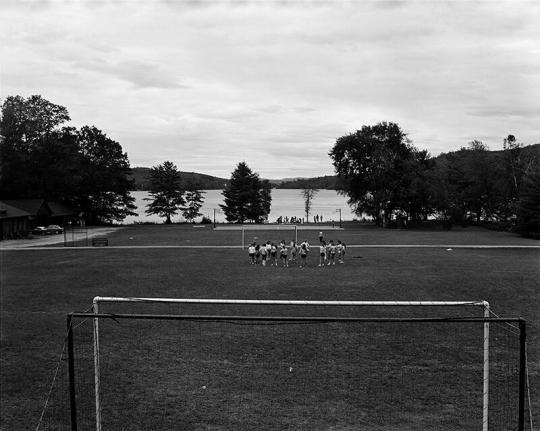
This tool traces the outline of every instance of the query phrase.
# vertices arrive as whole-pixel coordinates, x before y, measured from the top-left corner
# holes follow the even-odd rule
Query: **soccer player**
[[[301,264],[300,267],[308,266],[307,265],[307,255],[309,251],[309,249],[306,241],[305,241],[301,244],[300,249]]]
[[[290,244],[290,253],[289,262],[293,263],[291,262],[297,263],[297,259],[298,247],[295,241],[293,239]]]
[[[343,263],[344,263],[345,248],[345,244],[338,240],[338,242],[336,248],[338,263],[342,264]]]
[[[341,259],[339,263],[343,264],[346,252],[346,244],[343,242],[341,242]]]
[[[319,247],[320,251],[320,261],[318,267],[324,266],[326,261],[326,245],[325,241],[322,241]]]
[[[336,247],[333,242],[333,240],[331,240],[327,249],[327,252],[329,252],[328,262],[327,265],[335,265],[335,259]]]
[[[273,243],[271,243],[270,254],[270,266],[276,266],[277,268],[277,248],[275,244]]]
[[[251,243],[248,248],[248,252],[250,260],[250,264],[253,265],[255,264],[255,254],[256,252],[254,243]]]
[[[261,256],[262,266],[266,266],[268,252],[266,246],[263,244],[260,248],[260,252]]]
[[[282,260],[283,266],[284,267],[288,267],[288,251],[286,246],[283,240],[280,246],[280,259]]]

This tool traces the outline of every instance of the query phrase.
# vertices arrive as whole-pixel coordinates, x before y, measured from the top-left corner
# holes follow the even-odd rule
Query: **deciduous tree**
[[[61,125],[70,120],[68,112],[65,107],[51,103],[40,96],[36,95],[26,98],[19,96],[8,96],[1,105],[0,124],[0,134],[2,138],[0,142],[0,197],[12,199],[46,197],[48,190],[42,190],[43,181],[49,180],[55,173],[53,170],[43,177],[43,170],[54,153],[54,160],[57,167],[61,164],[63,159],[69,159],[64,163],[69,166],[76,165],[76,161],[72,160],[72,148],[68,148],[66,141],[58,142]],[[64,178],[70,178],[70,175],[63,175]]]
[[[518,228],[521,234],[528,237],[533,236],[540,239],[540,159],[535,164],[532,169],[530,169],[523,179],[518,210]]]
[[[355,133],[343,136],[338,139],[329,154],[339,178],[340,191],[349,197],[349,204],[355,207],[355,212],[359,215],[364,212],[373,216],[379,225],[388,220],[392,212],[398,208],[399,204],[396,200],[398,191],[402,184],[402,180],[407,167],[407,161],[413,157],[413,149],[404,133],[397,124],[393,123],[382,122],[373,126],[364,126]]]
[[[79,189],[79,202],[81,209],[85,211],[91,223],[108,223],[122,220],[128,215],[137,215],[135,211],[134,198],[130,195],[130,191],[133,187],[133,183],[128,177],[130,170],[127,154],[123,152],[119,143],[107,137],[105,133],[93,126],[83,126],[78,133],[78,140],[81,162],[80,160],[81,182]]]
[[[315,196],[319,191],[318,189],[311,188],[307,186],[305,186],[301,189],[300,193],[304,201],[304,206],[306,217],[306,222],[309,222],[309,218],[311,211],[313,200]]]
[[[95,127],[86,126],[79,130],[64,125],[70,118],[66,108],[48,101],[37,95],[26,99],[20,96],[9,96],[2,104],[0,123],[0,197],[13,199],[38,198],[62,201],[76,206],[86,214],[88,223],[102,223],[122,220],[127,215],[134,215],[134,198],[130,196],[129,192],[133,186],[127,176],[130,172],[129,161],[120,144],[107,137],[103,132]]]

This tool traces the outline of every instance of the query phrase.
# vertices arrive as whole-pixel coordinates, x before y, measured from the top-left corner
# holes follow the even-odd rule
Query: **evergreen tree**
[[[166,161],[160,165],[152,167],[150,171],[150,182],[149,193],[151,197],[145,199],[151,202],[147,205],[146,214],[155,214],[161,217],[165,217],[165,224],[171,224],[171,216],[176,215],[185,203],[183,196],[184,192],[181,186],[181,175],[176,166],[171,161]]]
[[[260,180],[258,174],[252,172],[245,162],[240,162],[232,174],[230,181],[224,189],[222,193],[224,197],[224,204],[220,205],[228,222],[243,223],[247,221],[251,221],[259,223],[266,219],[270,211],[271,193],[270,184]]]
[[[267,221],[269,214],[271,210],[271,203],[272,199],[271,194],[271,186],[270,181],[265,179],[261,183],[260,200],[261,200],[260,204],[261,206],[262,218]]]
[[[187,190],[184,196],[185,202],[185,206],[182,211],[183,217],[189,222],[193,222],[194,219],[202,215],[199,211],[203,204],[204,200],[203,196],[205,192],[191,188]]]

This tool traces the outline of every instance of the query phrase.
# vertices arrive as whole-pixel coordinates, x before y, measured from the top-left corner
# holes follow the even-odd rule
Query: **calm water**
[[[313,200],[310,216],[310,221],[313,222],[313,217],[317,214],[323,218],[323,222],[339,220],[339,209],[341,209],[341,214],[342,220],[351,220],[356,217],[351,211],[346,201],[346,197],[338,195],[337,191],[329,190],[320,190]],[[305,217],[304,206],[304,202],[299,189],[273,189],[271,211],[269,218],[269,222],[275,222],[278,217]],[[216,208],[216,222],[222,222],[226,221],[224,215],[220,210],[219,204],[223,203],[222,190],[207,190],[204,196],[205,200],[200,212],[212,220]],[[130,193],[136,199],[135,203],[139,217],[127,217],[124,221],[125,224],[130,224],[138,222],[150,222],[163,223],[164,219],[154,215],[150,216],[145,214],[145,207],[149,202],[143,199],[149,197],[148,192],[142,191],[134,191]],[[172,220],[176,222],[185,220],[180,216],[175,216]]]

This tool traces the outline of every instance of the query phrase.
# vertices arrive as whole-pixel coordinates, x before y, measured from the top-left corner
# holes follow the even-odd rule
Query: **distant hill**
[[[524,146],[522,148],[522,157],[527,158],[525,159],[532,158],[530,159],[540,160],[540,143]],[[434,157],[434,159],[437,163],[444,162],[450,155],[460,153],[467,151],[464,147],[462,149],[439,154],[438,156]],[[505,150],[487,150],[487,157],[490,158],[489,160],[495,161],[500,159],[505,156]]]
[[[286,189],[301,189],[305,187],[317,189],[323,189],[334,190],[338,189],[338,180],[337,176],[320,176],[322,177],[300,178],[293,178],[273,179],[269,180],[273,188]],[[222,189],[230,180],[209,175],[192,172],[180,172],[184,181],[184,186],[191,184],[197,189],[202,190]],[[142,167],[137,167],[132,169],[132,173],[131,177],[135,182],[135,190],[147,190],[149,181],[149,174],[150,168]],[[525,156],[535,156],[540,160],[540,144],[533,144],[535,145],[524,146],[523,151]],[[442,153],[434,158],[438,162],[443,161],[448,155],[463,150],[457,150],[446,153]],[[503,150],[489,150],[490,157],[503,157]]]
[[[228,183],[228,179],[216,177],[209,175],[192,172],[181,172],[181,175],[184,182],[183,186],[186,187],[190,185],[196,189],[202,190],[223,189],[224,185]],[[132,168],[132,173],[130,178],[135,181],[135,190],[148,190],[148,187],[150,175],[150,168],[142,167]]]
[[[273,188],[294,189],[299,188],[303,188],[305,183],[309,188],[326,189],[334,189],[336,182],[336,176],[323,176],[325,177],[307,178],[293,178],[275,179],[269,180]],[[195,189],[203,190],[222,189],[229,181],[228,179],[216,177],[210,175],[191,172],[180,172],[184,182],[184,186],[191,184]],[[135,181],[135,190],[148,190],[150,168],[142,167],[134,167],[130,178]]]
[[[271,179],[269,180],[271,184],[280,184],[285,182],[289,182],[297,180],[304,179],[304,177],[294,177],[292,178],[273,179]]]
[[[286,189],[300,189],[304,188],[325,189],[335,190],[337,187],[337,176],[320,176],[322,177],[304,178],[300,178],[289,180],[283,180],[278,184],[275,185],[275,188]]]

